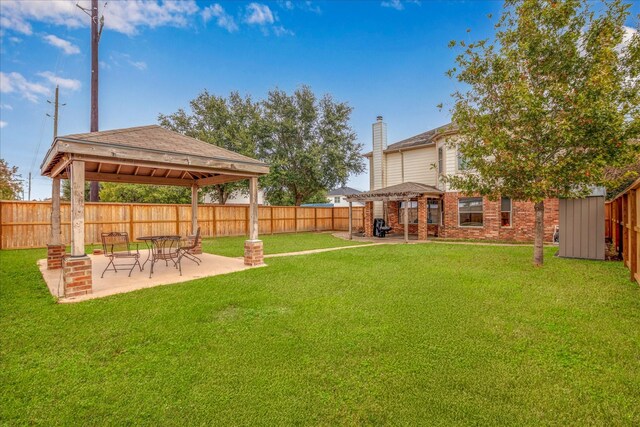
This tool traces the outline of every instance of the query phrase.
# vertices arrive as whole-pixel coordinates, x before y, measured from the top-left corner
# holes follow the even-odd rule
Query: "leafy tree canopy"
[[[352,109],[348,104],[334,101],[330,94],[318,99],[308,86],[303,86],[290,95],[278,89],[270,91],[263,105],[268,134],[260,147],[260,155],[271,167],[270,172],[263,181],[267,198],[271,204],[299,204],[318,199],[318,194],[346,183],[349,175],[361,173],[364,169],[364,164],[361,154],[362,145],[356,142],[356,135],[349,125],[350,116]]]
[[[638,146],[632,142],[639,134],[640,91],[640,41],[637,33],[631,35],[624,26],[630,6],[618,0],[605,3],[595,12],[586,0],[507,0],[493,40],[481,40],[475,43],[452,42],[451,46],[460,48],[456,67],[448,71],[451,77],[465,85],[454,93],[453,120],[460,130],[459,149],[473,172],[447,178],[454,187],[468,193],[477,193],[495,198],[505,194],[515,199],[536,202],[536,238],[534,263],[542,264],[543,215],[545,198],[581,196],[587,194],[589,186],[606,184],[605,166],[622,166],[632,161]]]
[[[0,159],[0,200],[15,200],[19,198],[22,192],[23,188],[22,182],[18,173],[18,168],[15,166],[9,166],[7,162],[3,159]]]
[[[187,187],[165,186],[129,184],[102,182],[100,192],[100,200],[103,202],[144,203],[191,204],[191,189]]]
[[[162,126],[181,133],[235,152],[252,157],[257,157],[259,142],[265,138],[265,126],[262,115],[262,109],[260,103],[254,102],[249,96],[241,97],[238,92],[231,92],[228,98],[213,95],[205,91],[189,103],[192,111],[188,113],[181,109],[170,115],[159,114],[159,121]],[[203,191],[211,195],[216,202],[224,204],[234,191],[247,192],[248,183],[244,181],[221,184],[204,187]]]

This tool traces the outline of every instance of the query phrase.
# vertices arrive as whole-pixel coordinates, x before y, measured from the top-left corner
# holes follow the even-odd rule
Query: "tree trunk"
[[[534,251],[533,262],[535,266],[543,266],[544,251],[543,253],[544,231],[544,202],[540,201],[535,203],[534,207],[535,211],[535,230]]]

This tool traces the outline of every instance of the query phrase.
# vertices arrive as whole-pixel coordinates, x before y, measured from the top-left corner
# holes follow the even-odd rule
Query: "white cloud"
[[[13,107],[11,105],[7,104],[0,104],[0,109],[9,110],[9,111],[13,110]]]
[[[385,0],[381,2],[381,6],[384,7],[392,8],[398,10],[403,10],[405,7],[405,3],[412,3],[418,5],[422,4],[420,0]]]
[[[204,8],[202,12],[202,17],[205,23],[215,17],[217,25],[225,29],[229,32],[233,32],[238,30],[238,26],[235,21],[233,17],[224,11],[223,7],[220,4],[216,3]]]
[[[55,85],[59,85],[61,89],[75,91],[81,89],[81,81],[74,79],[69,79],[60,77],[49,71],[38,73],[38,75],[48,80],[51,84]]]
[[[387,7],[392,8],[398,10],[403,10],[404,6],[400,0],[392,0],[388,1],[382,1],[381,6],[383,7]]]
[[[171,26],[182,27],[187,25],[191,16],[200,11],[194,0],[183,0],[179,1],[169,0],[139,0],[137,1],[116,1],[108,2],[106,7],[100,1],[100,12],[104,13],[106,29],[134,36],[141,28],[153,28],[163,26]],[[31,22],[41,22],[73,28],[90,26],[90,18],[76,6],[76,2],[85,8],[90,10],[90,0],[62,0],[52,1],[30,0],[1,0],[0,5],[0,24],[3,28],[29,35],[33,33]]]
[[[287,10],[291,10],[298,9],[318,14],[321,14],[322,12],[321,8],[313,3],[311,0],[303,1],[297,1],[295,2],[290,0],[284,1],[280,0],[278,3],[280,7]]]
[[[141,71],[146,69],[147,67],[147,66],[146,62],[142,61],[137,61],[129,60],[128,63],[135,68]]]
[[[79,47],[66,40],[60,38],[54,35],[50,34],[44,36],[43,39],[49,44],[62,50],[65,54],[70,55],[77,54],[81,53]]]
[[[131,66],[141,71],[146,70],[147,66],[146,62],[142,61],[137,61],[131,58],[131,55],[124,53],[114,51],[109,54],[109,62],[101,62],[100,64],[101,68],[110,69],[112,65],[118,67],[125,65]]]
[[[626,45],[630,43],[633,36],[638,34],[638,30],[627,26],[623,26],[624,32],[622,44]]]
[[[282,26],[274,26],[272,29],[275,35],[279,37],[289,35],[292,36],[296,34],[292,31],[287,29]]]
[[[50,92],[48,88],[40,83],[30,82],[23,77],[20,73],[14,72],[8,73],[0,72],[0,93],[18,93],[24,98],[35,103],[40,95],[48,95]]]
[[[260,25],[273,24],[275,20],[274,16],[269,6],[263,4],[257,3],[250,3],[247,7],[247,15],[244,21],[249,24],[255,24]]]
[[[1,129],[7,126],[9,124],[5,121],[0,120],[0,129]]]

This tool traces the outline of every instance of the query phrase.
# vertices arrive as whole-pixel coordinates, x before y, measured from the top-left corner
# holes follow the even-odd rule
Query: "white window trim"
[[[504,226],[502,225],[502,221],[501,214],[500,216],[500,227],[506,229],[513,228],[513,199],[509,197],[504,197],[509,199],[510,201],[510,207],[509,211],[510,215],[510,225],[508,226]],[[500,203],[500,214],[508,211],[503,211],[502,208],[502,198],[501,196]]]

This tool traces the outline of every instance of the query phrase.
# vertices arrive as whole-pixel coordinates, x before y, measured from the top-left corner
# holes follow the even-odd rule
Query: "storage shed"
[[[600,260],[605,260],[605,213],[604,208],[606,192],[603,188],[595,188],[588,197],[580,199],[560,199],[559,204],[559,256],[563,257]]]

